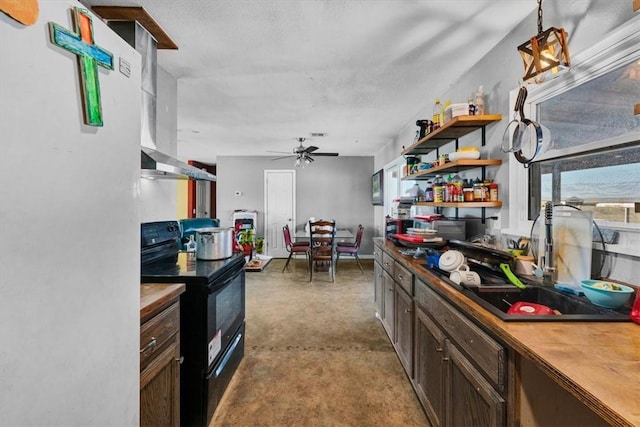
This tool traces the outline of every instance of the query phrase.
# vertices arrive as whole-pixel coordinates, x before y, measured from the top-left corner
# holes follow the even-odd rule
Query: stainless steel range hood
[[[156,122],[157,66],[157,42],[153,35],[137,21],[115,19],[111,20],[107,19],[107,24],[112,29],[141,54],[142,58],[142,83],[141,164],[141,177],[156,179],[185,179],[215,181],[216,176],[206,171],[197,168],[156,150]]]
[[[147,147],[142,147],[141,154],[141,176],[145,178],[154,179],[188,179],[199,180],[216,181],[216,176],[204,170],[202,170],[155,150]]]

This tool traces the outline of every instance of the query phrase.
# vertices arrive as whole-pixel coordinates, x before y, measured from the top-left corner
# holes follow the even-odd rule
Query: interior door
[[[264,206],[265,218],[266,254],[273,257],[280,258],[288,257],[288,253],[285,247],[282,228],[286,223],[294,236],[296,223],[295,216],[295,170],[264,170],[265,196],[265,206]]]
[[[196,218],[207,218],[211,217],[209,210],[210,202],[210,188],[209,181],[202,181],[198,180],[200,181],[196,181]]]

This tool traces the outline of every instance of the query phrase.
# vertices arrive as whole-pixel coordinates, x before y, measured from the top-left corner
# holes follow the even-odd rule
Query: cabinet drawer
[[[500,391],[504,391],[506,363],[506,352],[505,348],[484,332],[459,311],[447,302],[421,280],[416,280],[415,289],[415,301],[422,306],[441,327],[445,332],[456,344],[475,364],[483,373]]]
[[[381,266],[383,263],[383,252],[381,248],[379,246],[375,245],[374,246],[374,258],[375,262],[378,262]]]
[[[141,325],[140,340],[140,365],[142,370],[148,364],[155,354],[163,348],[164,344],[168,342],[179,330],[180,317],[179,304],[176,302],[143,324]]]
[[[413,296],[413,274],[398,262],[394,261],[394,271],[393,275],[394,279],[409,295]]]
[[[393,257],[386,252],[382,251],[382,265],[383,269],[393,276],[393,270],[395,261],[394,261]]]

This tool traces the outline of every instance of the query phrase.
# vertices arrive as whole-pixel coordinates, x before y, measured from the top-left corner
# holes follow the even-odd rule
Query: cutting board
[[[553,236],[554,262],[557,269],[557,283],[571,284],[580,286],[581,280],[591,279],[592,241],[593,213],[586,211],[581,211],[563,206],[555,206],[553,212]],[[539,254],[544,256],[544,211],[538,221],[541,222],[539,229]]]

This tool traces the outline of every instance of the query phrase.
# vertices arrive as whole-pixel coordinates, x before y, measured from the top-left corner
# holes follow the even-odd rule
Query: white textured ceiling
[[[178,80],[178,155],[179,159],[215,163],[217,155],[255,155],[276,156],[271,151],[290,152],[296,144],[295,137],[308,137],[305,145],[318,145],[323,152],[334,151],[344,155],[372,155],[406,126],[415,126],[414,117],[421,111],[429,111],[434,97],[447,88],[537,7],[534,0],[434,0],[412,1],[390,0],[290,0],[284,1],[198,0],[81,0],[86,5],[143,6],[179,46],[179,51],[159,50],[157,63]],[[311,132],[325,132],[327,137],[309,138]]]

